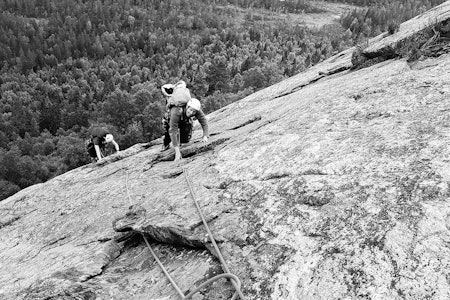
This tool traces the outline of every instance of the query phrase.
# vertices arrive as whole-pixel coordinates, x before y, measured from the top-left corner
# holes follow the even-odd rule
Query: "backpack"
[[[177,84],[174,88],[173,92],[169,99],[168,100],[168,106],[183,106],[187,104],[187,103],[191,98],[190,92],[188,88],[187,88],[185,84]]]

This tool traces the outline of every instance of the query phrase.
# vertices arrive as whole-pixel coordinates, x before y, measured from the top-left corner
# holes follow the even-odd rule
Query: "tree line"
[[[87,163],[89,159],[85,152],[84,143],[93,127],[101,126],[109,128],[123,149],[140,142],[148,142],[162,135],[161,120],[164,110],[164,100],[160,92],[160,85],[181,79],[185,80],[193,95],[200,100],[206,113],[210,112],[295,74],[354,44],[358,36],[356,27],[350,28],[343,17],[343,28],[332,26],[311,29],[295,23],[288,13],[302,13],[316,9],[307,1],[185,0],[97,0],[93,1],[71,0],[0,0],[0,200],[30,185],[45,181],[57,175]],[[359,20],[361,12],[355,10],[353,17]]]
[[[340,22],[342,26],[350,31],[353,40],[360,41],[370,37],[379,35],[383,32],[390,31],[390,27],[393,28],[401,23],[414,17],[428,10],[433,7],[443,3],[446,0],[413,0],[395,1],[382,0],[374,2],[368,1],[367,2],[373,5],[360,9],[356,9],[350,12],[341,18]],[[354,0],[355,4],[360,4],[357,2],[365,3],[366,1],[358,1]]]

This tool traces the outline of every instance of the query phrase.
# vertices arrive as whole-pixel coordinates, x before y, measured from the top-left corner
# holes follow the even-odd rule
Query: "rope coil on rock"
[[[183,171],[186,180],[192,197],[194,201],[203,223],[207,231],[211,241],[215,249],[219,259],[222,265],[225,270],[226,274],[231,274],[227,264],[224,259],[218,246],[208,225],[199,205],[193,188],[189,178],[188,170],[187,169],[183,167]],[[243,300],[245,299],[240,289],[240,285],[238,281],[232,280],[231,281],[236,291],[232,298],[232,299],[236,299],[237,295],[238,296]]]
[[[140,232],[150,252],[161,269],[182,299],[190,299],[198,292],[202,289],[220,279],[225,278],[230,279],[236,291],[231,299],[231,300],[235,300],[239,296],[242,300],[246,299],[240,289],[241,287],[241,283],[238,277],[230,272],[228,267],[223,257],[211,232],[202,212],[195,196],[195,194],[189,179],[188,170],[185,168],[183,168],[183,172],[185,176],[192,197],[195,203],[204,225],[208,233],[222,265],[226,272],[213,277],[209,279],[201,284],[187,295],[185,295],[178,286],[167,270],[163,265],[152,248],[150,244],[145,236],[143,232]],[[131,205],[133,205],[129,192],[128,185],[128,170],[127,172],[126,183],[126,187],[128,199]]]

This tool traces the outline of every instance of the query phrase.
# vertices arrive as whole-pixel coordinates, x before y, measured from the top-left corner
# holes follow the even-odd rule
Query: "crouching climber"
[[[180,144],[189,142],[191,138],[194,119],[195,117],[201,125],[203,132],[202,142],[207,142],[209,135],[209,130],[207,120],[205,115],[201,109],[201,104],[199,100],[192,97],[185,106],[171,106],[163,119],[163,123],[165,134],[163,144],[163,150],[168,149],[171,141],[175,151],[175,161],[181,160]]]
[[[174,107],[184,107],[191,98],[190,92],[188,88],[187,89],[186,84],[182,79],[175,84],[166,84],[161,87],[161,91],[166,98],[166,107],[167,109],[164,115],[162,122],[164,134],[163,143],[163,151],[169,149],[171,140],[169,132],[170,123],[169,125],[171,110]]]
[[[101,161],[102,158],[105,157],[105,149],[108,144],[112,144],[114,147],[116,152],[119,152],[119,146],[115,140],[113,136],[107,129],[103,128],[95,128],[91,133],[91,137],[90,141],[87,146],[87,149],[92,161]]]

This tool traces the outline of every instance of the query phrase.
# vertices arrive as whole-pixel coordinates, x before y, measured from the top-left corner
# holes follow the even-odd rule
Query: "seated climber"
[[[203,134],[202,142],[207,142],[209,137],[207,121],[205,115],[201,109],[200,101],[192,97],[185,106],[171,106],[163,120],[163,125],[165,133],[163,144],[163,150],[168,149],[171,141],[175,151],[175,161],[181,160],[180,143],[188,143],[192,137],[193,118],[196,118],[202,126]]]
[[[100,161],[104,157],[105,149],[107,144],[113,144],[116,152],[119,152],[119,146],[115,140],[112,134],[110,134],[108,130],[104,128],[95,128],[92,132],[90,142],[87,147],[88,152],[90,156],[92,161]]]

